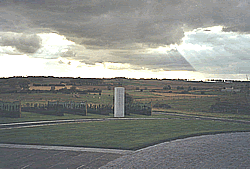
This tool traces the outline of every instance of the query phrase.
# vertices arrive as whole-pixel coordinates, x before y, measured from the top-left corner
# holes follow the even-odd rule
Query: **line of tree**
[[[33,83],[33,86],[65,86],[65,84],[43,84],[37,83]]]
[[[164,85],[163,90],[171,90],[171,86],[169,85],[165,86]]]

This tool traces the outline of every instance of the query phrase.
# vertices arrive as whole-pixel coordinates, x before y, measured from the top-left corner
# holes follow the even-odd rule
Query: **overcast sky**
[[[212,78],[243,79],[250,74],[250,0],[0,0],[0,77],[12,76],[39,75],[82,77],[114,77],[118,76],[133,77],[182,78],[195,79]]]

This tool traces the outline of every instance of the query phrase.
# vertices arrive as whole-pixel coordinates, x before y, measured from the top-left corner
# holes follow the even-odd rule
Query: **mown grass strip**
[[[233,114],[229,113],[221,113],[217,112],[215,113],[207,112],[203,112],[187,111],[183,110],[169,109],[153,109],[157,112],[158,111],[165,113],[172,113],[174,112],[178,114],[189,115],[205,117],[223,118],[227,119],[240,120],[250,121],[250,115]]]
[[[114,121],[94,122],[88,123],[68,124],[64,124],[52,126],[47,126],[31,128],[25,128],[6,130],[0,130],[1,143],[35,144],[42,145],[59,145],[70,146],[93,147],[125,149],[135,150],[154,144],[178,138],[182,138],[196,135],[226,132],[245,131],[250,131],[250,125],[230,122],[221,122],[206,120],[190,120],[170,119],[168,120],[136,120],[128,121],[130,120]]]
[[[87,116],[74,115],[65,113],[64,116],[60,116],[46,115],[34,113],[26,112],[22,112],[21,118],[12,118],[0,117],[0,124],[12,123],[19,122],[23,122],[40,121],[44,121],[49,120],[47,121],[54,120],[61,120],[80,119],[89,119],[91,118],[96,119],[101,118],[99,119],[106,118],[112,118],[113,116],[113,114],[107,115],[101,115],[88,113]],[[152,118],[150,117],[159,118],[176,118],[176,116],[168,115],[156,115],[150,116],[134,114],[131,114],[128,116],[125,117],[132,118]]]

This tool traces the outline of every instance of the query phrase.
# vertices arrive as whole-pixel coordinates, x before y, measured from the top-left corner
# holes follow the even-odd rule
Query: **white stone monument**
[[[124,108],[125,102],[124,104],[125,100],[125,91],[124,87],[115,87],[114,94],[114,117],[124,117]]]

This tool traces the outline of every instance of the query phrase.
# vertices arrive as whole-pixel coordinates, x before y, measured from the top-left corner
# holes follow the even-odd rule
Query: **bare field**
[[[51,86],[30,86],[30,88],[28,89],[33,90],[51,90]],[[71,85],[67,85],[69,86],[55,86],[55,90],[58,90],[67,87],[65,88],[69,89],[73,86]]]

